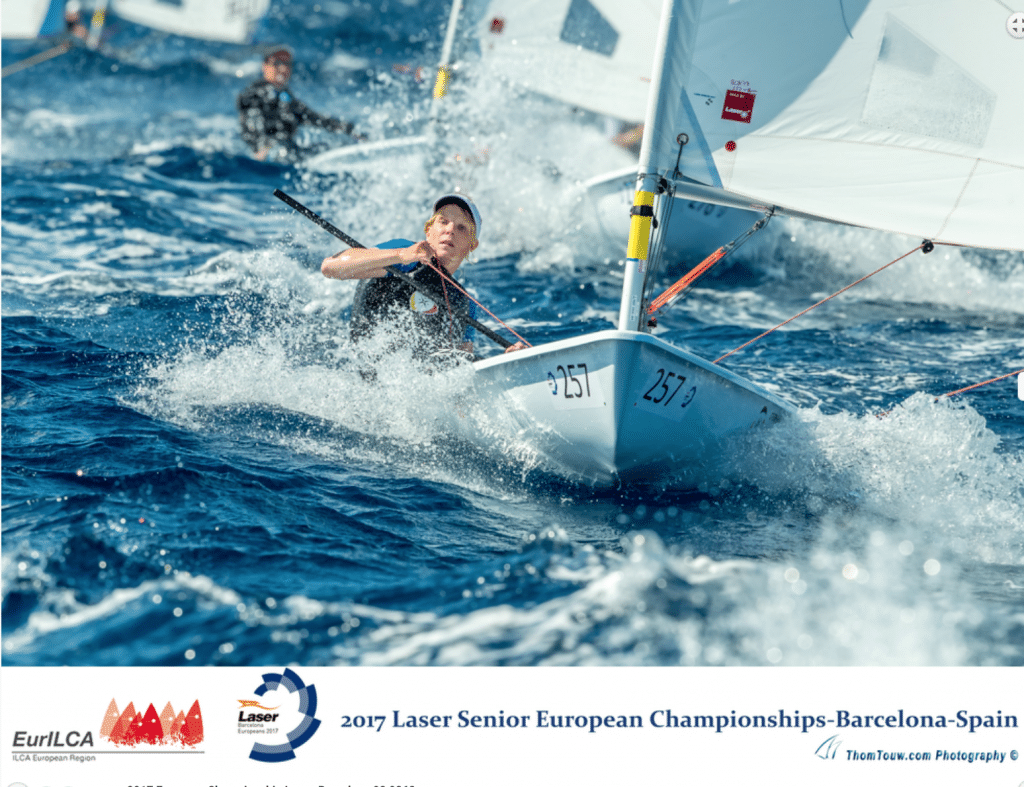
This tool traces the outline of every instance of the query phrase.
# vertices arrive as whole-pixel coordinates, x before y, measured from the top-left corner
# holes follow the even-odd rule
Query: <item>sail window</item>
[[[995,95],[970,75],[953,59],[937,51],[894,17],[889,16],[870,82],[861,118],[865,124],[888,130],[942,139],[976,147],[984,145],[995,107]]]
[[[572,45],[576,45],[611,58],[619,39],[619,34],[595,6],[588,0],[572,0],[560,34],[560,40]]]

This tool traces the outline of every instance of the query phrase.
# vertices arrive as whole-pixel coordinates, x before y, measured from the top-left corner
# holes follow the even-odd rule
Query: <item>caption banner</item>
[[[310,787],[437,787],[579,783],[597,787],[657,780],[683,784],[698,779],[718,784],[747,782],[799,785],[963,785],[1024,787],[1024,697],[1018,672],[1010,669],[532,668],[352,668],[348,667],[158,668],[7,668],[0,672],[0,721],[4,763],[1,787]]]

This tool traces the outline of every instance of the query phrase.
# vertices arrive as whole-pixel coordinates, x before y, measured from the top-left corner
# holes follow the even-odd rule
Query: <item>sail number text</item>
[[[696,392],[696,386],[691,386],[682,396],[677,399],[677,395],[682,390],[687,378],[674,372],[661,368],[656,371],[657,376],[650,388],[643,394],[643,399],[657,405],[668,407],[671,402],[676,401],[679,407],[686,407],[692,400]]]
[[[566,399],[590,398],[591,390],[587,365],[583,363],[576,364],[558,365],[556,369],[556,373],[548,372],[548,383],[553,396],[561,396]],[[561,380],[561,386],[559,386],[559,376]]]

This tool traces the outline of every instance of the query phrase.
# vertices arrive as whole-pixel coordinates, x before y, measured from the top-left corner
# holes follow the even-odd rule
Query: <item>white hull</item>
[[[431,140],[425,136],[398,138],[343,146],[325,151],[309,158],[304,161],[304,167],[327,174],[337,174],[369,169],[380,172],[412,165],[416,160],[421,160],[431,144]]]
[[[545,468],[562,476],[598,486],[612,486],[620,481],[658,482],[670,478],[690,487],[700,484],[704,464],[714,458],[728,436],[779,420],[794,408],[771,394],[725,370],[650,335],[624,331],[609,330],[490,358],[476,362],[476,394],[484,401],[507,410],[523,432],[523,436],[542,457]]]
[[[666,261],[696,264],[718,248],[734,240],[748,230],[764,214],[733,207],[727,207],[693,200],[675,199],[664,239],[664,256]],[[637,172],[634,166],[594,178],[583,184],[586,194],[585,221],[608,243],[621,248],[625,246],[629,231],[630,213],[636,188]]]

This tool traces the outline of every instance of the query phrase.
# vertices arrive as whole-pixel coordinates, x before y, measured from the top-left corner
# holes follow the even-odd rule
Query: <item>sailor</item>
[[[65,5],[64,15],[66,31],[69,35],[76,37],[84,41],[88,36],[89,30],[82,21],[81,6],[79,0],[69,0]]]
[[[432,217],[424,224],[425,239],[417,242],[403,239],[391,240],[375,248],[352,248],[326,258],[321,265],[322,274],[330,278],[363,280],[356,286],[349,332],[354,343],[363,340],[384,324],[401,333],[403,340],[411,341],[414,354],[420,357],[462,355],[472,357],[473,328],[459,316],[460,310],[475,319],[476,306],[455,283],[453,276],[469,253],[477,248],[481,221],[479,210],[468,197],[460,194],[448,194],[435,201]],[[435,297],[430,297],[386,270],[389,265],[407,274]]]
[[[252,150],[256,159],[265,160],[275,144],[282,144],[287,159],[295,160],[312,151],[299,147],[293,138],[300,125],[306,124],[349,135],[358,140],[365,140],[365,136],[355,133],[353,123],[320,115],[292,96],[287,86],[292,73],[293,53],[289,46],[274,46],[267,51],[262,66],[263,78],[252,84],[238,96],[237,103],[240,116],[242,138]]]

